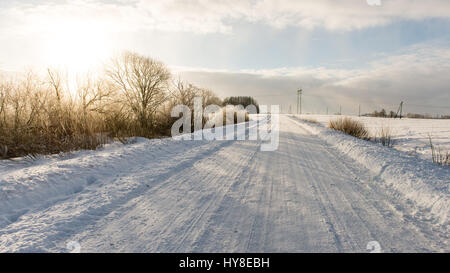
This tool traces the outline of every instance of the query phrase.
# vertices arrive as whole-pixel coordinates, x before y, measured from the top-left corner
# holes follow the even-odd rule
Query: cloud
[[[96,34],[114,36],[117,32],[128,35],[116,35],[116,39],[104,39],[114,45],[120,40],[141,35],[147,30],[156,30],[165,32],[214,33],[233,33],[233,27],[238,27],[243,23],[259,24],[279,29],[295,27],[313,30],[318,28],[341,32],[386,25],[399,20],[421,20],[429,18],[439,18],[450,19],[450,0],[381,0],[381,6],[369,6],[366,0],[321,0],[309,1],[287,0],[270,1],[266,0],[236,0],[222,1],[190,0],[117,0],[113,1],[85,0],[64,1],[60,0],[3,2],[0,11],[0,42],[4,53],[0,53],[0,65],[7,67],[3,62],[29,62],[43,54],[39,49],[39,40],[52,40],[46,38],[79,28],[88,30],[90,38]],[[203,86],[209,86],[222,96],[246,94],[257,96],[262,103],[278,103],[288,107],[295,104],[296,89],[301,86],[304,90],[306,107],[313,111],[323,111],[327,106],[336,109],[340,103],[347,109],[357,109],[357,104],[362,103],[368,107],[383,106],[392,108],[402,100],[406,101],[406,105],[449,105],[450,46],[420,45],[391,56],[385,57],[370,64],[369,68],[351,69],[331,69],[323,67],[305,67],[232,71],[178,68],[179,73],[185,78]],[[416,107],[409,109],[423,112],[433,112],[437,109]],[[183,47],[183,43],[178,40],[176,46]],[[153,42],[150,35],[146,41]],[[445,112],[449,108],[439,108]]]
[[[366,0],[317,0],[313,1],[281,0],[274,1],[262,0],[258,1],[252,0],[209,1],[203,0],[154,0],[150,1],[134,0],[99,1],[87,0],[75,0],[73,1],[42,1],[23,4],[11,4],[0,11],[0,24],[3,29],[8,28],[12,31],[23,30],[40,31],[52,25],[73,20],[86,22],[98,26],[107,31],[112,31],[150,29],[165,31],[179,31],[201,33],[232,33],[233,24],[240,22],[259,23],[277,28],[283,28],[291,26],[312,29],[321,27],[330,30],[348,31],[370,27],[385,25],[397,20],[420,20],[428,18],[450,18],[450,0],[384,0],[381,6],[369,6]]]
[[[245,94],[255,96],[262,104],[281,104],[286,112],[290,105],[294,110],[296,106],[296,90],[301,86],[304,92],[305,111],[324,113],[328,106],[330,113],[337,112],[341,104],[345,113],[357,113],[360,103],[366,111],[383,108],[395,111],[400,101],[404,101],[406,110],[412,112],[449,114],[450,96],[450,49],[433,45],[417,45],[395,55],[386,57],[370,64],[369,68],[361,69],[293,68],[283,68],[267,70],[249,70],[239,71],[175,68],[176,72],[183,78],[199,85],[209,87],[218,93],[222,97]]]

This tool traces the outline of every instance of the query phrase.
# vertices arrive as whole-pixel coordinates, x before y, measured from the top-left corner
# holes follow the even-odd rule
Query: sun
[[[110,57],[112,52],[111,45],[104,30],[94,24],[79,21],[77,22],[66,22],[54,27],[46,39],[45,54],[49,66],[56,67],[63,67],[69,71],[75,73],[86,72],[99,64],[103,61]]]

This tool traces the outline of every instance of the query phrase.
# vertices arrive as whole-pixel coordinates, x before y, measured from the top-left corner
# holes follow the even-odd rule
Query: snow
[[[390,131],[395,142],[393,148],[406,152],[412,155],[416,155],[422,159],[431,160],[431,152],[429,138],[431,136],[433,144],[437,148],[439,147],[443,152],[450,151],[450,119],[413,119],[405,118],[399,119],[372,117],[347,116],[353,119],[363,122],[370,132],[371,136],[374,136],[378,134],[382,128],[390,128]],[[328,126],[329,121],[339,118],[341,116],[331,115],[303,115],[302,118],[309,119],[313,119],[325,126]]]
[[[279,149],[269,152],[261,151],[262,141],[237,140],[229,141],[195,141],[167,139],[137,139],[126,145],[115,143],[96,151],[81,151],[65,155],[44,157],[34,161],[27,159],[0,162],[0,252],[68,252],[68,242],[79,242],[82,252],[367,252],[367,243],[375,241],[379,242],[384,252],[450,252],[448,237],[448,170],[399,151],[360,141],[315,125],[309,124],[289,116],[280,115]]]
[[[371,171],[374,176],[388,187],[394,190],[400,197],[405,199],[428,211],[435,216],[438,222],[444,225],[449,225],[450,199],[449,191],[450,187],[450,168],[432,163],[430,160],[423,160],[409,154],[373,143],[355,138],[333,130],[323,127],[324,118],[321,118],[322,124],[318,125],[310,122],[301,122],[301,126],[322,139],[344,154],[347,155]],[[371,129],[380,127],[377,126],[382,122],[373,122],[377,119],[367,119],[366,117],[363,121],[368,124],[372,124]],[[403,123],[410,124],[413,129],[411,119]],[[298,120],[305,117],[295,117]],[[421,130],[416,128],[416,132]],[[425,127],[417,126],[422,129]],[[444,143],[449,140],[443,140]]]

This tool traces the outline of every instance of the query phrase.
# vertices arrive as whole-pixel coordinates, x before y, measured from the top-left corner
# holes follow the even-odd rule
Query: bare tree
[[[6,100],[7,96],[10,92],[11,87],[9,83],[1,81],[3,82],[0,83],[0,128],[6,126]]]
[[[200,89],[202,100],[203,98],[203,104],[204,106],[213,105],[222,105],[222,101],[215,93],[208,89]]]
[[[48,83],[53,90],[58,103],[59,104],[61,103],[63,94],[63,83],[64,79],[62,73],[59,71],[53,70],[49,68],[47,71],[48,71]]]
[[[31,71],[30,70],[27,74],[25,79],[22,85],[25,93],[25,97],[22,99],[28,101],[28,114],[26,118],[26,126],[29,127],[34,125],[42,121],[41,118],[41,113],[47,99],[47,92],[44,91],[42,87],[42,83],[39,79],[38,76]]]
[[[105,101],[113,99],[114,91],[103,78],[96,78],[91,75],[87,74],[78,84],[77,93],[83,117],[87,116],[88,112],[92,111],[99,112],[104,112],[104,107],[106,106]]]
[[[167,98],[167,87],[170,76],[170,72],[163,63],[135,53],[129,52],[125,52],[118,57],[113,59],[111,64],[106,70],[107,75],[116,89],[124,95],[125,102],[135,115],[142,128],[148,129],[153,125],[155,114],[159,107]]]
[[[193,85],[189,83],[184,82],[179,79],[173,84],[174,86],[172,93],[172,94],[175,100],[175,104],[179,104],[188,106],[191,109],[193,109],[194,102],[194,98],[199,95],[197,91],[199,89]]]
[[[198,87],[192,84],[188,83],[179,80],[174,83],[175,89],[174,87],[173,95],[177,103],[185,105],[192,109],[193,109],[194,97],[202,97],[202,105],[205,106],[214,104],[217,105],[222,105],[221,99],[214,94],[211,90]]]

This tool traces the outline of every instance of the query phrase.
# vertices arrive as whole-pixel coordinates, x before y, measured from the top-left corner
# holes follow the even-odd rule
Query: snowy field
[[[279,149],[271,152],[262,152],[260,141],[191,141],[167,139],[137,139],[136,143],[125,145],[113,144],[97,151],[80,151],[68,155],[47,157],[35,160],[0,161],[0,252],[69,252],[68,245],[79,245],[80,252],[368,252],[367,243],[374,241],[379,243],[383,252],[450,252],[449,231],[449,169],[383,146],[351,137],[286,115],[280,115]]]
[[[363,122],[369,130],[372,136],[379,134],[381,128],[389,128],[394,139],[394,148],[412,155],[416,155],[426,160],[431,160],[431,153],[429,136],[431,136],[433,144],[443,152],[448,151],[450,152],[450,120],[424,119],[407,119],[409,118],[398,119],[371,117],[366,117],[348,116],[354,119],[359,120]],[[328,121],[342,117],[335,115],[303,115],[300,117],[307,119],[313,119],[325,126],[328,126]]]

